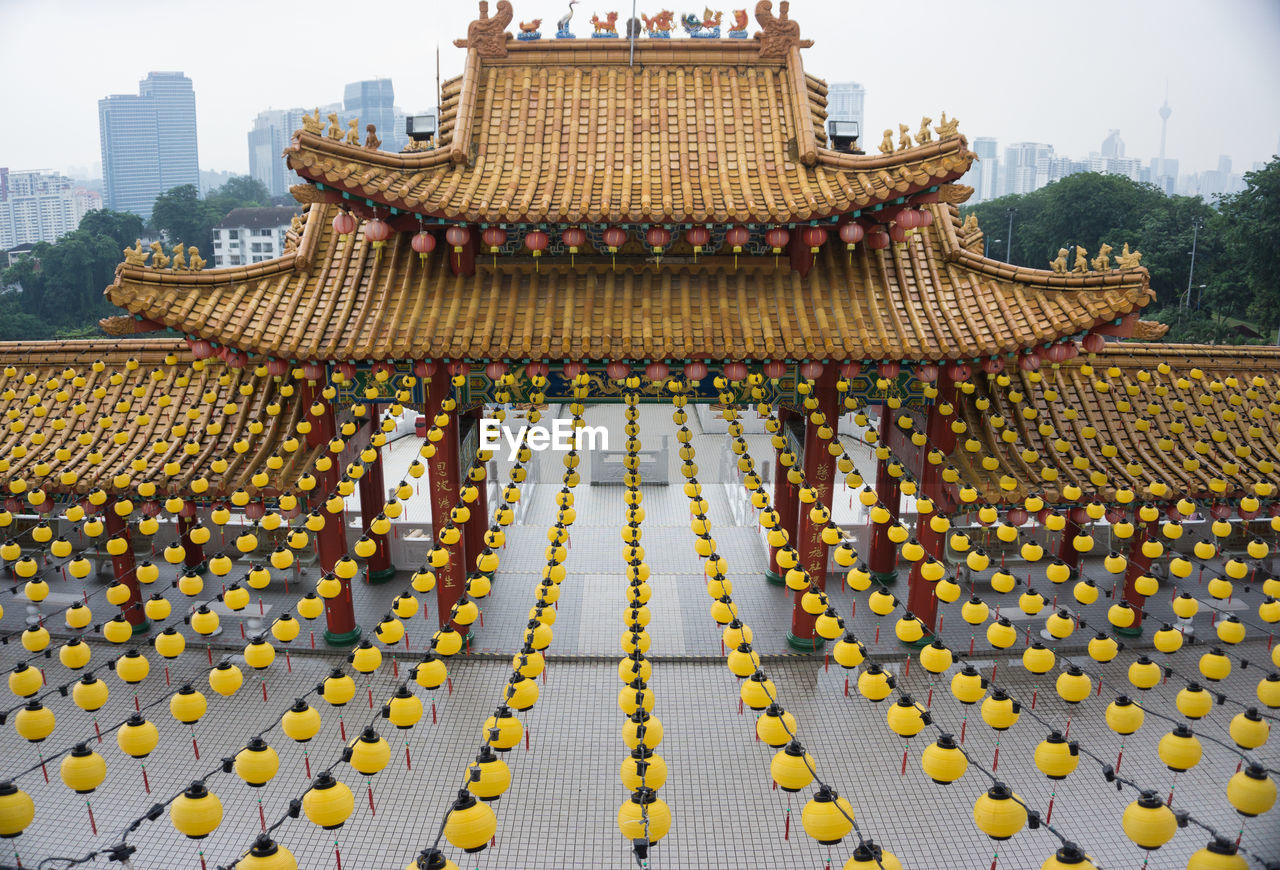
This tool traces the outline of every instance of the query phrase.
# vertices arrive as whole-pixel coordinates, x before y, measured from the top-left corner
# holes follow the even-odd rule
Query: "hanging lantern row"
[[[933,213],[927,209],[907,207],[895,212],[885,222],[862,217],[840,223],[837,233],[850,252],[864,239],[872,250],[886,249],[891,242],[902,244],[913,231],[933,225]],[[675,240],[674,232],[661,224],[644,230],[643,240],[659,257]],[[364,234],[377,250],[382,248],[395,232],[388,222],[377,216],[365,222]],[[811,254],[817,254],[829,237],[829,230],[822,226],[797,227],[801,240]],[[785,227],[775,226],[764,231],[764,243],[776,257],[791,243],[792,231]],[[508,230],[498,226],[489,226],[481,232],[481,242],[489,254],[496,255],[508,242]],[[693,226],[684,231],[684,239],[691,247],[695,256],[704,253],[713,236],[706,226]],[[746,226],[734,225],[726,229],[724,242],[735,255],[741,253],[751,238],[751,232]],[[545,230],[535,229],[524,234],[523,246],[535,258],[550,248],[550,236]],[[340,240],[345,242],[354,236],[358,221],[351,212],[344,210],[335,215],[332,225]],[[615,255],[630,237],[624,227],[611,226],[603,230],[602,237],[607,252]],[[577,254],[588,239],[582,227],[573,226],[561,230],[561,241],[571,254]],[[470,231],[463,225],[449,225],[445,231],[445,240],[459,255],[470,239]],[[412,249],[424,260],[436,247],[435,236],[423,228],[411,238]]]

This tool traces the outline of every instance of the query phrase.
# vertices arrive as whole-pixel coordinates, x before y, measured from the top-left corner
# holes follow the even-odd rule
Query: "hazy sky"
[[[1069,3],[1038,0],[791,0],[791,15],[816,45],[805,53],[806,70],[830,81],[859,81],[867,87],[867,145],[879,141],[873,132],[946,109],[968,137],[994,136],[1002,147],[1017,141],[1047,142],[1071,158],[1098,150],[1109,129],[1119,128],[1129,156],[1153,158],[1159,147],[1159,110],[1167,82],[1171,109],[1166,154],[1181,161],[1180,172],[1216,168],[1219,154],[1231,155],[1237,173],[1269,158],[1280,146],[1280,2],[1273,0],[1077,0]],[[195,81],[201,168],[247,172],[246,134],[258,110],[340,101],[345,82],[379,76],[393,77],[398,104],[410,112],[435,105],[437,44],[444,78],[459,72],[464,52],[451,45],[477,13],[471,0],[392,0],[388,2],[233,0],[206,3],[82,0],[0,0],[0,112],[7,134],[0,142],[0,165],[16,169],[87,167],[100,159],[96,100],[112,93],[136,93],[137,83],[149,70],[181,70]],[[544,18],[544,39],[568,5],[560,0],[514,0],[516,21]],[[592,12],[619,9],[624,20],[631,12],[629,0],[585,0],[576,8],[575,31],[585,37]],[[636,9],[651,14],[663,4],[641,0]],[[682,12],[705,5],[699,1],[676,6]]]

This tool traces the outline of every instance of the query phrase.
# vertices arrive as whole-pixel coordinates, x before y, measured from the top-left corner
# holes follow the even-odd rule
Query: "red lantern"
[[[1064,343],[1055,343],[1046,349],[1044,353],[1046,359],[1052,363],[1062,363],[1067,357],[1067,345]]]
[[[917,216],[917,228],[925,228],[931,226],[934,220],[932,211],[925,209],[921,209],[916,212]]]
[[[495,383],[506,374],[508,367],[505,362],[495,361],[487,364],[484,371],[491,381]]]
[[[1226,520],[1231,514],[1231,509],[1229,505],[1222,503],[1215,503],[1210,510],[1211,515],[1217,520]]]
[[[939,372],[939,367],[933,363],[924,363],[917,366],[915,371],[915,375],[918,380],[927,383],[932,383],[937,379]]]
[[[665,381],[669,375],[669,368],[665,363],[659,362],[650,362],[645,370],[645,376],[651,381],[656,382]]]
[[[748,372],[748,368],[746,364],[742,362],[732,362],[725,364],[723,370],[724,376],[733,382],[739,382],[746,378]]]
[[[1097,353],[1102,351],[1105,346],[1105,340],[1103,336],[1092,332],[1085,336],[1081,343],[1085,351],[1092,353]]]
[[[530,250],[535,258],[541,256],[543,251],[546,250],[549,244],[549,237],[547,233],[540,230],[533,230],[526,234],[524,241],[525,247]]]
[[[775,227],[766,232],[765,237],[766,244],[772,247],[775,255],[781,253],[781,251],[788,243],[790,239],[790,234],[785,228]]]
[[[610,361],[606,367],[606,373],[608,377],[614,380],[621,380],[627,377],[630,373],[630,367],[625,363],[618,361]]]
[[[491,254],[496,254],[505,242],[507,238],[507,234],[505,230],[499,227],[489,227],[484,230],[482,234],[482,242],[489,247]]]
[[[800,367],[800,374],[805,378],[811,380],[815,380],[821,376],[824,368],[823,364],[816,362],[805,362]]]
[[[381,249],[392,236],[391,226],[379,218],[366,222],[364,234],[366,240],[372,242],[375,250]]]
[[[461,360],[448,363],[447,370],[451,376],[456,377],[460,375],[465,376],[470,373],[470,364]]]
[[[1242,507],[1238,507],[1238,513],[1241,518],[1247,521],[1255,519],[1259,514],[1261,510],[1247,510]]]
[[[856,377],[861,373],[862,365],[860,362],[846,362],[841,366],[840,375],[842,378],[849,379]]]
[[[904,231],[910,231],[919,226],[919,213],[913,209],[904,209],[897,214],[895,221],[898,226],[902,227]]]
[[[338,234],[340,239],[344,241],[355,231],[356,225],[356,221],[354,217],[350,212],[344,211],[340,211],[333,219],[332,224],[334,231]]]
[[[670,241],[671,235],[669,231],[663,227],[652,227],[646,233],[646,241],[659,255],[665,247]]]
[[[972,374],[971,368],[967,364],[959,363],[952,363],[948,368],[948,373],[952,380],[957,383],[962,383],[969,380]]]
[[[562,242],[569,250],[571,254],[576,254],[584,243],[586,239],[586,235],[584,231],[577,227],[572,227],[563,231],[562,236]]]
[[[141,507],[142,514],[147,517],[155,517],[159,515],[162,509],[161,501],[155,499],[151,499],[144,502]],[[46,509],[46,505],[50,505],[51,500],[47,500],[40,505],[36,507],[37,511],[42,512]]]
[[[788,368],[784,361],[769,361],[764,364],[763,371],[766,376],[772,379],[776,379],[780,378],[786,374]]]
[[[906,242],[906,229],[899,223],[894,223],[889,229],[889,238],[895,243],[901,244]]]
[[[244,351],[224,348],[225,352],[224,359],[228,367],[235,369],[242,369],[246,366],[248,359],[248,355]]]
[[[866,243],[869,248],[873,250],[879,250],[888,249],[890,242],[890,238],[888,233],[882,228],[876,228],[866,234]]]
[[[470,234],[468,230],[461,226],[450,226],[446,232],[446,240],[453,248],[454,253],[461,253],[470,238]]]
[[[420,360],[414,363],[414,372],[417,377],[427,379],[433,377],[437,369],[437,365],[435,361],[431,360]]]
[[[352,382],[356,375],[357,369],[355,365],[349,362],[337,364],[334,368],[335,374],[340,374],[345,382]]]
[[[896,378],[900,375],[901,367],[900,362],[895,360],[882,361],[878,366],[878,373],[880,377],[891,380]]]
[[[1123,520],[1126,515],[1125,511],[1117,507],[1112,507],[1107,509],[1105,516],[1108,523],[1113,525]]]
[[[726,231],[725,240],[726,244],[732,246],[734,253],[741,253],[742,247],[746,245],[749,239],[750,234],[747,228],[739,225],[735,225]]]
[[[1085,508],[1077,506],[1069,509],[1068,516],[1071,521],[1077,524],[1084,524],[1089,522],[1089,517]]]
[[[1029,514],[1023,507],[1013,507],[1008,510],[1006,518],[1009,523],[1015,526],[1022,526],[1029,520]]]
[[[683,370],[685,377],[688,381],[699,381],[707,375],[708,371],[708,367],[705,362],[699,361],[691,361],[685,365]]]
[[[585,369],[585,365],[580,362],[569,362],[564,364],[563,371],[565,378],[571,381],[577,378]]]
[[[604,243],[609,249],[611,253],[616,253],[619,248],[624,245],[627,239],[627,233],[624,229],[617,227],[610,227],[603,231],[602,238]]]
[[[211,341],[204,339],[196,339],[188,338],[188,343],[194,358],[200,360],[208,359],[216,353]]]
[[[826,229],[821,227],[809,227],[804,231],[803,238],[804,242],[809,248],[811,254],[816,254],[828,238],[828,233]]]
[[[302,365],[303,374],[303,378],[312,382],[318,381],[325,378],[325,366],[317,362],[307,362]]]
[[[252,501],[244,506],[244,513],[246,518],[255,522],[261,519],[265,514],[265,505],[260,501]]]
[[[429,253],[433,251],[436,245],[436,240],[434,236],[424,230],[412,236],[411,245],[412,249],[419,255],[420,259],[425,261]]]
[[[701,253],[704,247],[710,241],[710,232],[704,227],[696,226],[689,229],[685,235],[686,240],[692,247],[695,254]]]
[[[268,374],[274,377],[281,377],[288,373],[289,366],[286,360],[276,358],[272,358],[268,360],[267,366]]]
[[[1018,363],[1020,369],[1029,372],[1037,371],[1040,366],[1040,359],[1039,355],[1036,351],[1033,350],[1024,352],[1019,358]]]
[[[531,378],[538,377],[546,377],[549,373],[549,365],[544,362],[533,362],[526,365],[525,370],[526,375]]]
[[[853,250],[857,243],[863,240],[865,233],[863,226],[859,223],[855,221],[840,225],[839,232],[841,240],[845,242],[848,250]]]
[[[1005,364],[1003,358],[997,357],[992,357],[983,361],[982,366],[983,371],[989,375],[996,375],[1003,371]]]

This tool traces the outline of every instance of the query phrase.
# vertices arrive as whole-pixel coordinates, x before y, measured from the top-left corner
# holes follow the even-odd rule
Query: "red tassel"
[[[345,723],[340,715],[340,734],[341,738],[344,743],[347,741],[347,738],[345,730]]]
[[[308,779],[312,778],[311,768],[310,766],[309,755],[304,753],[304,760],[306,775]]]
[[[342,870],[342,865],[341,861],[340,850],[335,842],[335,852],[336,870]]]
[[[904,749],[901,767],[900,776],[905,776],[905,772],[907,764],[908,754],[908,750]]]
[[[432,720],[432,725],[437,724],[437,719],[436,706],[433,700],[431,704]]]
[[[368,801],[370,809],[371,815],[376,816],[376,813],[372,791],[371,784],[367,784],[367,789]]]
[[[144,765],[142,768],[142,776],[144,784],[145,793],[150,794],[149,780]]]
[[[999,746],[998,741],[995,747],[992,769],[993,774],[997,770],[998,766],[999,758]]]
[[[88,815],[91,827],[92,834],[96,837],[98,833],[96,825],[96,822],[91,805],[87,800],[86,805],[88,811]]]
[[[406,769],[411,771],[411,766],[410,747],[406,741],[405,747],[405,751]]]
[[[524,735],[525,743],[525,748],[528,752],[530,748],[530,730],[526,727]]]
[[[263,679],[261,683],[261,688],[263,700],[264,703],[268,701],[267,689],[265,683],[265,679]]]
[[[262,831],[265,832],[266,830],[265,815],[265,811],[260,800],[258,806],[260,816],[260,820]]]
[[[789,809],[785,817],[784,832],[784,840],[789,840],[790,824],[790,811]]]
[[[197,740],[193,734],[192,741],[193,749],[195,760],[199,761],[200,755]]]
[[[170,687],[170,674],[169,669],[167,665],[164,666],[165,681],[166,687]]]
[[[1045,820],[1045,824],[1051,823],[1051,819],[1054,805],[1054,799],[1055,798],[1051,797],[1048,807]]]

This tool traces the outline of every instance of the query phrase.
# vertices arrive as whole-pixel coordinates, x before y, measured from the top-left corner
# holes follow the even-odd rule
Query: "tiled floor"
[[[57,694],[47,700],[59,723],[52,737],[38,748],[17,737],[10,719],[0,730],[0,778],[86,737],[108,762],[108,779],[90,799],[100,835],[91,835],[85,800],[62,786],[51,763],[47,785],[38,767],[18,780],[37,802],[36,821],[24,836],[0,842],[0,865],[20,859],[27,868],[50,856],[78,857],[119,839],[121,827],[231,755],[261,728],[282,759],[279,775],[264,789],[251,789],[232,774],[214,773],[208,782],[226,810],[223,825],[205,841],[187,841],[162,818],[129,834],[135,868],[191,868],[229,864],[259,830],[259,800],[268,823],[277,820],[308,782],[303,749],[270,726],[296,695],[309,691],[340,658],[310,648],[306,627],[287,666],[283,655],[260,676],[248,670],[240,693],[225,700],[207,689],[205,647],[194,644],[168,670],[152,651],[152,675],[138,687],[138,702],[161,730],[161,743],[146,765],[151,793],[144,791],[140,765],[120,752],[109,729],[134,710],[134,692],[103,669],[113,697],[95,719],[104,730],[101,746],[94,740],[94,719]],[[680,488],[645,488],[644,544],[652,571],[653,687],[666,736],[660,751],[671,767],[662,795],[674,812],[671,834],[653,849],[650,867],[843,867],[855,840],[826,849],[800,831],[799,811],[808,795],[794,797],[787,837],[787,796],[770,788],[769,749],[754,739],[752,712],[739,713],[736,681],[723,665]],[[584,484],[576,491],[578,511],[541,699],[523,719],[530,740],[509,754],[513,784],[497,805],[497,846],[471,857],[446,849],[462,868],[634,867],[614,818],[626,794],[616,775],[624,755],[616,696],[622,602],[621,488]],[[764,663],[823,777],[853,803],[860,832],[891,848],[910,867],[1037,868],[1053,851],[1055,839],[1044,830],[1025,830],[996,849],[972,824],[971,806],[988,782],[976,768],[994,764],[996,734],[948,693],[949,674],[932,680],[893,638],[891,620],[878,625],[861,594],[833,581],[831,596],[854,630],[918,701],[930,700],[938,728],[964,735],[973,763],[964,778],[949,787],[932,784],[919,769],[920,753],[937,731],[904,742],[887,729],[882,705],[845,692],[845,672],[819,657],[773,655]],[[357,792],[356,811],[338,832],[322,832],[304,819],[286,821],[277,833],[306,869],[336,867],[335,842],[345,868],[399,868],[434,837],[441,818],[480,742],[480,723],[496,705],[533,598],[558,482],[557,456],[543,453],[521,525],[513,527],[471,656],[457,657],[450,666],[452,688],[429,693],[409,684],[428,706],[424,721],[402,733],[377,720],[393,749],[391,764],[371,780],[375,814],[361,776],[339,762],[335,772]],[[1207,837],[1193,826],[1147,857],[1119,830],[1119,813],[1136,795],[1116,792],[1090,757],[1056,787],[1033,767],[1032,752],[1052,724],[1107,763],[1114,763],[1121,744],[1101,718],[1115,691],[1129,691],[1124,670],[1139,651],[1127,649],[1112,665],[1085,664],[1102,678],[1101,692],[1072,709],[1054,695],[1050,678],[1030,676],[1010,653],[995,655],[978,631],[974,657],[1020,700],[1037,702],[1000,741],[997,775],[1043,813],[1053,798],[1053,826],[1088,849],[1100,867],[1180,868]],[[719,551],[729,560],[735,600],[765,655],[785,653],[791,594],[763,582],[764,548],[737,489],[727,483],[706,486]],[[1251,661],[1217,687],[1231,699],[1195,727],[1205,738],[1204,761],[1177,779],[1173,803],[1233,838],[1242,827],[1224,794],[1238,757],[1209,737],[1229,742],[1225,729],[1267,670],[1267,641],[1250,628],[1251,639],[1232,652]],[[435,627],[434,601],[429,614],[410,619],[408,640],[340,711],[311,696],[325,721],[321,734],[305,747],[313,773],[338,761],[341,726],[353,737],[387,698]],[[1177,676],[1141,697],[1152,710],[1142,731],[1125,741],[1122,774],[1167,795],[1174,778],[1156,757],[1155,743],[1171,727],[1153,714],[1174,711],[1173,698],[1184,683]],[[201,759],[194,759],[191,730],[169,717],[168,693],[189,680],[209,696],[209,714],[193,728]],[[1243,846],[1270,861],[1280,861],[1280,826],[1274,811],[1243,826]],[[368,631],[408,582],[403,574],[390,584],[356,588],[358,617]],[[970,638],[957,604],[944,606],[944,639],[964,652]],[[700,465],[708,469],[725,449],[724,436],[696,434]],[[644,409],[641,440],[672,431],[667,410]],[[299,592],[296,583],[263,594],[263,608],[289,608]],[[1202,644],[1168,658],[1176,673],[1194,676]],[[22,627],[20,599],[5,597],[4,632]],[[16,642],[0,648],[0,666],[7,670],[27,655]],[[1255,621],[1260,592],[1241,587],[1242,613]],[[220,645],[238,647],[240,616],[229,615]],[[1016,591],[1004,597],[978,585],[984,599],[1016,613]],[[1272,768],[1280,766],[1276,738],[1253,755]],[[613,422],[620,408],[590,408],[588,423]],[[1081,610],[1087,621],[1103,623],[1106,597]],[[56,659],[46,663],[51,686],[71,678]],[[94,644],[95,667],[120,652]],[[1090,633],[1081,631],[1059,650],[1076,652]],[[55,581],[57,594],[79,594],[78,582]],[[1158,620],[1168,613],[1164,594],[1149,602]],[[768,456],[766,440],[752,436],[758,462]],[[1213,633],[1207,613],[1195,623],[1202,638]],[[1101,565],[1086,566],[1103,585]],[[1052,584],[1032,579],[1049,596]]]

